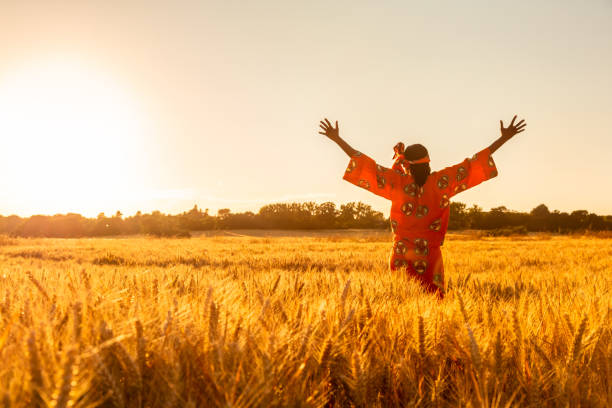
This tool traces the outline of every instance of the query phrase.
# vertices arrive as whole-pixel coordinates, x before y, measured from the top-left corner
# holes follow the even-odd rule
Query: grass
[[[377,234],[352,235],[204,237],[189,239],[0,239],[0,398],[5,407],[135,407],[426,406],[612,406],[612,240],[606,238],[537,236],[515,238],[450,235],[443,249],[449,291],[446,299],[439,302],[403,276],[388,272],[389,236]]]

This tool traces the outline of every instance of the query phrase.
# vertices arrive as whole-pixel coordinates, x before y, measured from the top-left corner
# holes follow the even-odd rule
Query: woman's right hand
[[[524,119],[515,124],[514,123],[518,115],[515,115],[512,120],[508,127],[504,128],[502,119],[500,122],[500,128],[502,137],[506,140],[510,139],[515,135],[519,133],[523,132],[526,125],[526,123],[524,123]]]
[[[336,121],[336,127],[334,128],[333,126],[327,118],[325,118],[324,121],[320,121],[320,128],[324,131],[319,131],[319,134],[325,135],[326,136],[333,141],[338,141],[339,139],[339,132],[338,121]]]
[[[338,145],[348,156],[352,157],[360,153],[354,149],[345,141],[339,136],[339,129],[338,122],[337,120],[335,128],[326,117],[324,121],[320,121],[320,128],[323,130],[318,132],[326,136],[331,140],[338,144]]]

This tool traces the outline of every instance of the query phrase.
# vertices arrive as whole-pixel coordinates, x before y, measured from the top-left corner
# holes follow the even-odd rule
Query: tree
[[[547,217],[551,214],[548,208],[545,204],[541,204],[531,210],[531,215],[537,217]]]
[[[356,203],[351,202],[346,204],[341,205],[340,209],[340,213],[338,217],[339,225],[342,228],[350,228],[354,227],[357,210],[356,212]]]
[[[486,218],[485,225],[482,226],[486,229],[492,229],[501,228],[508,225],[509,216],[508,218],[508,209],[504,206],[498,206],[500,207],[491,208]]]
[[[475,204],[467,210],[468,224],[470,228],[475,229],[482,228],[483,223],[484,219],[482,208]]]
[[[450,205],[449,228],[454,230],[459,229],[463,229],[468,227],[468,221],[466,211],[466,204],[459,202],[451,202]]]
[[[320,228],[337,228],[337,217],[339,213],[336,206],[333,202],[326,202],[319,205],[316,209],[315,213],[317,226]]]
[[[552,223],[551,214],[547,206],[543,204],[541,204],[531,210],[530,214],[531,216],[527,226],[528,230],[536,231],[549,230],[550,226],[551,221]]]

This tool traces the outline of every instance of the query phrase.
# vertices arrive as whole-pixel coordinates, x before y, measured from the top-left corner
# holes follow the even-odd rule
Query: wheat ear
[[[67,353],[67,358],[66,362],[64,366],[61,384],[58,393],[55,403],[55,408],[65,408],[69,406],[70,398],[70,393],[72,389],[72,385],[73,367],[75,362],[76,356],[76,348],[70,348]]]
[[[31,402],[33,407],[39,407],[43,406],[43,400],[41,394],[44,386],[40,360],[36,344],[35,332],[32,330],[28,339],[27,343],[30,356],[30,374],[31,378],[30,382],[31,388]]]

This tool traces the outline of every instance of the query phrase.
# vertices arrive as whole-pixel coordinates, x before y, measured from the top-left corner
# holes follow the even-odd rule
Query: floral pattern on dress
[[[393,262],[393,266],[396,268],[401,268],[407,266],[407,261],[403,259],[394,259]]]
[[[457,168],[456,180],[459,181],[460,181],[464,180],[467,176],[467,171],[465,167],[461,166]]]
[[[350,173],[357,167],[357,163],[356,160],[352,159],[349,162],[348,167],[347,165],[346,173]]]
[[[404,242],[400,240],[395,243],[395,253],[398,255],[403,255],[407,252],[407,248]]]
[[[411,202],[406,202],[402,205],[401,210],[406,216],[411,216],[414,210],[414,204]]]
[[[416,197],[419,190],[419,189],[416,183],[411,183],[405,186],[404,187],[404,192],[410,196],[412,197]]]
[[[421,275],[425,273],[427,269],[427,261],[423,260],[416,260],[413,262],[413,266],[416,272]]]
[[[437,184],[438,188],[443,189],[447,188],[449,184],[449,179],[447,175],[443,175],[438,179]]]
[[[429,225],[429,229],[433,231],[439,231],[441,227],[441,219],[436,219]]]
[[[445,208],[449,206],[450,202],[449,197],[445,194],[441,197],[440,201],[440,205],[439,203],[440,208]]]
[[[376,178],[377,182],[377,183],[378,188],[382,188],[381,189],[385,187],[386,182],[385,178],[381,174],[377,174]]]
[[[398,222],[395,220],[391,219],[390,223],[391,225],[392,232],[395,233],[397,230],[398,226]]]
[[[418,238],[414,240],[415,249],[414,247],[414,250],[416,255],[427,256],[429,253],[428,245],[428,241],[426,239],[422,238]]]
[[[454,187],[454,193],[456,194],[467,189],[467,185],[464,183],[462,183]]]
[[[427,215],[429,211],[428,207],[425,205],[419,205],[417,208],[416,212],[415,214],[417,218],[421,218]]]

